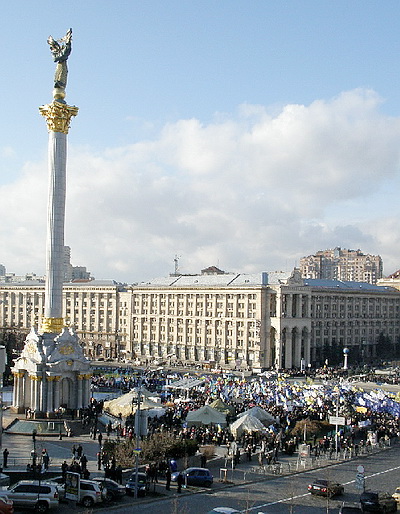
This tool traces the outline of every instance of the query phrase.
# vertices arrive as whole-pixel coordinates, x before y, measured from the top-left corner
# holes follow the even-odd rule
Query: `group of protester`
[[[117,376],[95,375],[92,382],[98,389],[112,387],[127,390],[138,387],[140,380],[143,387],[161,395],[164,414],[148,418],[148,437],[157,433],[167,432],[174,435],[177,440],[193,439],[201,446],[212,445],[225,447],[235,466],[243,459],[257,459],[260,465],[276,463],[281,451],[292,455],[303,441],[303,437],[292,432],[298,421],[305,420],[327,422],[331,416],[342,416],[346,418],[346,430],[342,427],[336,436],[333,429],[324,435],[311,437],[310,456],[329,454],[330,458],[337,449],[348,449],[356,453],[364,446],[376,444],[389,444],[400,436],[400,397],[384,392],[378,387],[371,392],[362,391],[343,376],[343,371],[321,368],[296,381],[297,369],[278,374],[272,371],[264,376],[248,377],[218,374],[196,375],[200,382],[189,391],[170,388],[171,376],[164,370],[144,372],[140,377],[125,370]],[[220,399],[226,407],[227,419],[226,426],[216,425],[189,426],[186,420],[188,413]],[[274,421],[266,425],[264,430],[234,434],[229,426],[239,415],[256,406],[271,414]],[[105,426],[105,435],[134,439],[134,414],[125,418],[119,417]],[[93,399],[82,415],[82,423],[90,428],[94,439],[98,436],[98,420],[103,410],[104,404]],[[160,475],[166,478],[166,488],[170,489],[171,475],[171,462],[162,461],[158,463],[151,463],[146,470],[149,481],[156,481]],[[122,468],[101,450],[101,440],[97,467],[105,469],[107,475],[119,481],[122,476]],[[317,376],[321,377],[318,383],[311,378]],[[184,378],[179,373],[175,373],[175,378]]]

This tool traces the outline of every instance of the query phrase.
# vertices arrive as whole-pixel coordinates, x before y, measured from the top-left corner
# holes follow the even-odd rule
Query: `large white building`
[[[179,361],[186,363],[202,363],[209,362],[221,367],[271,367],[286,368],[324,364],[326,347],[349,347],[365,358],[374,359],[377,354],[377,342],[381,333],[393,342],[398,341],[400,334],[400,291],[390,287],[380,287],[366,283],[303,279],[297,269],[291,273],[233,274],[209,269],[198,275],[174,275],[127,287],[112,281],[94,281],[79,283],[65,283],[63,290],[63,311],[66,324],[75,328],[87,355],[92,359],[139,360],[144,363]],[[0,284],[0,328],[28,329],[31,324],[40,325],[44,304],[44,284]]]

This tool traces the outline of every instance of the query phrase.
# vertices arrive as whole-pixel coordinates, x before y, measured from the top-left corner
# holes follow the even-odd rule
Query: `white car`
[[[107,489],[103,487],[103,484],[96,481],[88,480],[84,480],[80,479],[78,503],[82,504],[86,508],[91,508],[95,504],[103,502],[107,499]],[[57,486],[60,490],[60,496],[63,500],[65,497],[65,484]]]
[[[208,512],[207,514],[231,514],[238,513],[241,512],[233,508],[227,507],[215,507],[215,508]]]
[[[0,488],[0,497],[5,497],[13,501],[14,507],[29,508],[33,508],[36,512],[43,513],[47,512],[49,509],[57,507],[59,504],[59,495],[57,487],[54,483],[43,481],[23,480],[7,488],[3,487]]]

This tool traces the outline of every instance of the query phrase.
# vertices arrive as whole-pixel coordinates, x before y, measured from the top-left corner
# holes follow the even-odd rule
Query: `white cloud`
[[[381,253],[392,270],[400,265],[396,263],[400,242],[389,235],[399,214],[397,203],[385,205],[385,192],[398,181],[400,120],[383,115],[380,110],[381,99],[372,91],[356,90],[344,93],[328,101],[318,100],[308,106],[288,105],[272,115],[263,106],[241,105],[236,115],[215,118],[215,122],[205,125],[196,119],[179,120],[164,127],[157,138],[141,141],[125,147],[109,148],[97,153],[90,149],[73,147],[69,149],[66,243],[71,246],[73,264],[87,266],[95,276],[130,281],[141,280],[172,272],[174,254],[181,254],[181,271],[194,272],[215,263],[225,270],[250,271],[291,269],[303,255],[334,246],[357,248],[369,253]],[[0,236],[3,262],[9,270],[42,272],[44,268],[45,214],[47,195],[47,163],[27,164],[17,182],[1,188],[0,214],[3,220]]]

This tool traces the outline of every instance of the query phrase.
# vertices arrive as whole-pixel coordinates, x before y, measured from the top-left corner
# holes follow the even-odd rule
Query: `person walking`
[[[64,459],[64,461],[61,466],[62,474],[63,481],[65,482],[66,474],[68,470],[68,465],[66,461]]]
[[[80,443],[76,450],[77,458],[80,459],[83,453],[83,448],[81,444]]]
[[[48,453],[46,449],[43,449],[42,452],[42,459],[43,467],[44,471],[47,471],[49,466],[49,463],[50,459]]]
[[[171,471],[169,467],[168,467],[166,471],[166,490],[170,490],[171,478]]]
[[[8,467],[8,460],[9,452],[7,448],[5,448],[3,452],[3,467],[6,468]]]
[[[180,493],[181,493],[183,482],[184,484],[184,478],[182,474],[180,472],[177,477],[177,492]]]

